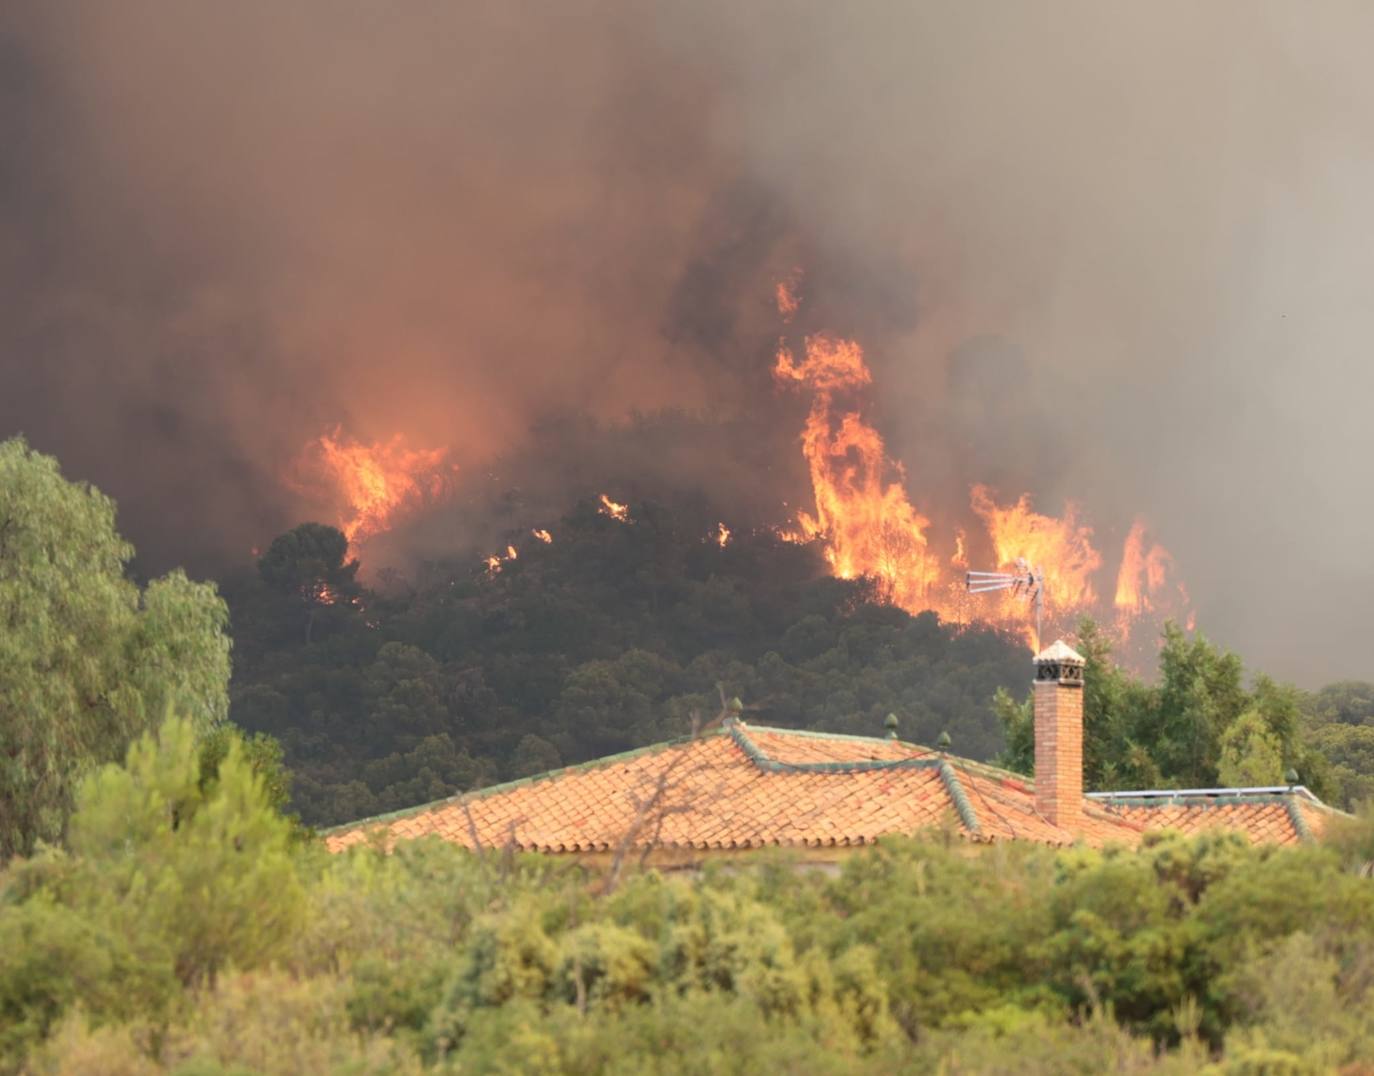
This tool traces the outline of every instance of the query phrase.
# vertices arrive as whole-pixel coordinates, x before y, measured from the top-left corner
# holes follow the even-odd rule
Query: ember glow
[[[732,534],[731,530],[722,522],[719,522],[713,539],[718,546],[722,548],[726,547],[730,541]]]
[[[338,428],[308,444],[300,465],[306,471],[322,473],[327,484],[331,486],[341,506],[339,526],[352,545],[390,529],[400,517],[437,498],[447,490],[457,467],[447,461],[445,449],[411,449],[403,435],[367,444],[346,435]]]
[[[546,544],[551,544],[553,540],[551,533],[547,529],[541,528],[536,528],[531,531],[533,537]]]
[[[779,281],[776,285],[775,293],[776,305],[784,323],[789,323],[795,315],[800,305],[798,292],[801,276],[800,270],[796,270],[787,280]]]
[[[600,512],[620,522],[625,523],[629,521],[628,510],[628,505],[614,501],[607,494],[603,493],[598,496],[601,504]]]
[[[873,381],[859,343],[825,334],[806,335],[800,359],[784,340],[779,346],[773,373],[777,382],[811,392],[811,404],[801,438],[815,501],[815,512],[797,511],[795,524],[778,532],[785,540],[820,543],[833,573],[839,578],[871,578],[883,599],[914,613],[932,609],[948,622],[985,624],[1024,632],[1033,645],[1034,629],[1025,598],[1007,592],[968,596],[963,579],[971,560],[987,557],[986,568],[1008,570],[1023,561],[1044,574],[1046,631],[1070,632],[1079,617],[1113,612],[1122,643],[1142,617],[1192,620],[1185,588],[1169,580],[1174,560],[1160,544],[1145,545],[1144,524],[1138,521],[1126,539],[1111,612],[1103,608],[1097,579],[1105,563],[1078,505],[1067,503],[1061,517],[1036,512],[1026,493],[1007,503],[982,484],[972,486],[966,519],[982,526],[972,543],[964,526],[955,529],[947,556],[931,543],[931,521],[908,497],[902,464],[888,456],[880,433],[863,418],[856,396]],[[779,313],[789,322],[799,303],[791,286],[778,285]]]

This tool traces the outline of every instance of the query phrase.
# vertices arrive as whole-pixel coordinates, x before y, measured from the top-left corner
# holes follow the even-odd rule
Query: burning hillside
[[[1136,630],[1142,619],[1155,626],[1166,617],[1191,621],[1187,591],[1174,578],[1174,557],[1150,536],[1143,520],[1134,521],[1113,564],[1101,551],[1102,544],[1080,505],[1068,502],[1058,516],[1039,512],[1024,491],[1013,499],[983,483],[972,483],[963,505],[922,504],[919,493],[913,494],[903,463],[891,457],[880,433],[864,415],[865,393],[874,389],[874,377],[859,342],[820,331],[779,342],[772,371],[775,386],[810,394],[800,440],[814,505],[770,527],[786,541],[817,544],[835,577],[872,579],[883,599],[912,613],[930,609],[950,623],[986,625],[1021,632],[1034,642],[1033,618],[1022,593],[969,595],[964,581],[967,570],[1030,568],[1043,578],[1046,630],[1068,632],[1083,614],[1114,624],[1121,642],[1142,642],[1155,633]],[[401,435],[367,445],[336,430],[307,444],[296,470],[311,475],[337,507],[337,524],[357,548],[454,493],[456,469],[445,450],[413,448]],[[784,325],[791,326],[801,307],[798,272],[776,287],[775,301]],[[632,523],[629,505],[602,491],[594,502],[599,513],[621,523]],[[518,557],[517,547],[501,537],[504,550],[484,558],[491,574]],[[534,517],[519,525],[523,533],[547,545],[554,536]],[[723,548],[730,541],[732,527],[721,521],[707,538]],[[931,519],[958,520],[944,534]]]
[[[309,442],[298,458],[290,484],[305,492],[332,500],[338,511],[337,525],[353,545],[363,544],[369,538],[393,528],[399,520],[446,495],[459,468],[447,460],[447,450],[411,448],[404,436],[398,433],[388,440],[365,443],[348,436],[337,428]]]
[[[871,577],[886,600],[909,611],[933,610],[954,623],[980,623],[1024,631],[1035,642],[1024,598],[1014,594],[969,596],[964,575],[969,568],[968,530],[958,527],[946,542],[932,544],[931,521],[908,497],[903,464],[888,457],[881,435],[862,415],[860,392],[872,385],[873,377],[858,342],[818,333],[805,335],[800,359],[784,339],[779,345],[773,374],[779,383],[811,392],[811,403],[801,440],[813,487],[815,512],[798,511],[795,526],[783,532],[795,541],[820,541],[833,572],[840,578]],[[1093,528],[1082,520],[1078,504],[1066,503],[1061,518],[1036,512],[1027,493],[1010,503],[999,503],[993,489],[974,483],[969,492],[969,512],[983,532],[973,555],[986,558],[985,566],[1008,570],[1024,564],[1042,576],[1047,630],[1069,632],[1077,618],[1088,615],[1115,622],[1122,643],[1128,640],[1140,618],[1191,617],[1186,589],[1172,580],[1173,558],[1161,544],[1146,544],[1145,523],[1137,519],[1127,536],[1120,561],[1113,605],[1105,606],[1097,582],[1105,561],[1096,546]],[[777,287],[777,306],[784,323],[791,323],[799,307],[795,279]]]

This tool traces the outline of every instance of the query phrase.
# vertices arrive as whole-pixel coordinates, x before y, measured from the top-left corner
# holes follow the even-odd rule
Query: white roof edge
[[[1305,785],[1258,786],[1229,788],[1129,790],[1085,793],[1085,798],[1098,800],[1135,799],[1162,799],[1186,797],[1216,797],[1255,794],[1290,794],[1301,795],[1316,803],[1322,803]]]

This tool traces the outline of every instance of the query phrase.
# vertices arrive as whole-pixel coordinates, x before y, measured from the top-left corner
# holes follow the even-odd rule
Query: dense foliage
[[[1352,824],[1333,847],[1253,848],[1239,838],[1156,836],[1138,851],[970,845],[941,830],[853,855],[835,875],[775,857],[686,877],[632,872],[612,886],[605,868],[550,858],[480,857],[436,840],[330,856],[279,816],[237,741],[230,743],[209,780],[188,722],[174,721],[83,782],[66,852],[46,846],[0,873],[0,1071],[209,1074],[326,1072],[1020,1072],[1327,1073],[1374,1052],[1374,886],[1357,871],[1372,846],[1370,820]]]
[[[1320,754],[1328,766],[1328,787],[1331,802],[1349,808],[1362,803],[1374,802],[1374,683],[1347,681],[1329,685],[1303,699],[1305,739],[1312,749]]]
[[[21,438],[0,442],[0,858],[30,850],[37,839],[56,840],[62,835],[77,779],[92,765],[121,758],[131,738],[160,721],[170,706],[178,707],[203,735],[224,719],[228,708],[229,650],[226,609],[212,585],[194,583],[177,571],[140,590],[124,573],[133,551],[116,533],[113,503],[93,488],[63,479],[56,460],[32,451]]]
[[[1110,640],[1093,622],[1081,623],[1076,644],[1087,662],[1084,672],[1084,781],[1089,790],[1263,786],[1285,784],[1291,773],[1320,796],[1335,794],[1346,803],[1346,786],[1334,779],[1305,711],[1316,704],[1296,689],[1259,674],[1247,688],[1242,663],[1237,655],[1220,650],[1201,635],[1190,636],[1170,624],[1165,629],[1156,682],[1147,684],[1112,662]],[[994,703],[1008,735],[1002,763],[1021,772],[1033,773],[1035,743],[1030,696],[1018,703],[1003,690]],[[1330,688],[1314,699],[1330,697]]]
[[[588,501],[555,525],[551,544],[530,536],[517,542],[518,557],[489,572],[476,559],[429,565],[416,584],[375,593],[359,590],[339,532],[310,523],[273,542],[256,576],[226,580],[236,645],[232,716],[240,726],[279,738],[294,776],[295,806],[308,823],[332,824],[432,800],[478,783],[527,775],[687,733],[694,713],[710,716],[720,708],[720,690],[746,700],[751,721],[881,736],[886,714],[898,713],[904,737],[930,743],[948,729],[960,754],[987,760],[1002,747],[1001,731],[988,703],[997,686],[1026,682],[1029,656],[1020,641],[989,631],[952,631],[930,614],[915,616],[874,602],[866,583],[827,578],[816,550],[783,542],[768,533],[738,535],[724,548],[715,541],[715,520],[698,509],[647,504],[633,505],[631,523],[616,522]]]

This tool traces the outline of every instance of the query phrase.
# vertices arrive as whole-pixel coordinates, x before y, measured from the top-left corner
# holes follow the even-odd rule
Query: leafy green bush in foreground
[[[1358,826],[1330,848],[1252,848],[1237,838],[1157,836],[1139,851],[968,845],[946,833],[884,843],[830,875],[775,857],[691,877],[637,873],[611,889],[597,869],[554,858],[475,856],[435,840],[332,857],[278,815],[239,742],[231,742],[207,782],[189,724],[175,720],[81,785],[67,852],[45,847],[0,874],[0,1068],[45,1073],[547,1072],[551,1073],[1146,1072],[1329,1072],[1374,1054],[1374,886],[1356,870],[1370,841]]]

